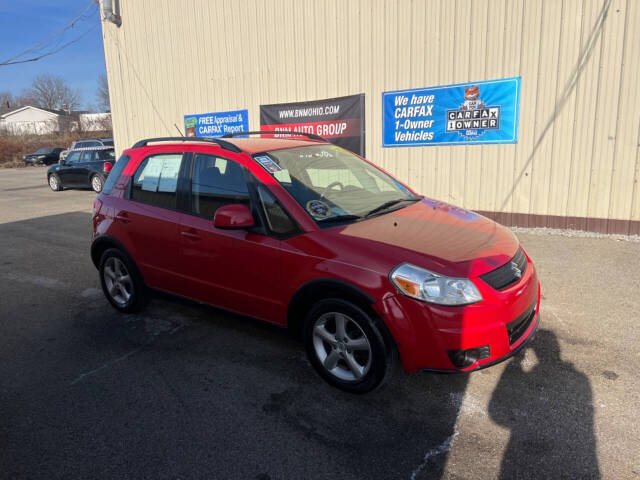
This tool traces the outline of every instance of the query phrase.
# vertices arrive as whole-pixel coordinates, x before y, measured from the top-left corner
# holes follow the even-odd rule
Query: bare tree
[[[62,110],[64,106],[69,110],[77,109],[80,104],[79,93],[71,88],[62,77],[46,74],[38,76],[34,79],[31,86],[23,92],[21,97],[22,103],[29,102],[27,103],[42,108],[57,110]]]
[[[12,93],[7,91],[2,91],[4,92],[0,92],[0,114],[2,114],[20,107],[16,103],[15,99]]]
[[[98,107],[103,111],[110,111],[110,100],[108,84],[106,75],[103,74],[98,77],[98,85],[97,89],[96,94],[98,101]]]

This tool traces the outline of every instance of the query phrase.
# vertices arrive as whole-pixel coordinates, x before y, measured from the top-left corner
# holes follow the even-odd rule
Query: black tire
[[[378,388],[391,379],[398,363],[398,356],[395,343],[380,319],[372,315],[353,303],[337,298],[332,298],[319,301],[310,310],[305,320],[303,332],[303,336],[308,359],[317,371],[329,384],[347,392],[359,394],[366,393]],[[331,322],[331,316],[337,313],[348,318],[347,322],[355,322],[359,330],[349,323],[352,329],[360,339],[364,336],[368,342],[369,351],[365,354],[370,360],[362,360],[358,363],[366,363],[360,378],[348,379],[341,378],[325,367],[317,352],[317,337],[314,333],[314,329],[320,321]],[[339,345],[333,346],[324,341],[322,345],[328,358],[332,354],[332,350],[339,350]],[[345,357],[341,357],[334,369],[339,369],[348,372],[349,368]],[[349,345],[349,341],[343,342],[342,349]],[[356,351],[346,350],[355,356]],[[342,361],[346,368],[339,365]],[[351,336],[347,330],[347,337]],[[347,355],[343,352],[338,355]]]
[[[95,174],[91,176],[90,180],[90,184],[93,191],[97,193],[100,193],[104,185],[104,179],[101,175],[97,174]]]
[[[60,191],[64,188],[60,179],[58,175],[54,173],[54,174],[49,175],[48,179],[48,183],[50,187],[53,191]]]
[[[149,299],[149,294],[142,277],[133,261],[122,250],[115,248],[109,248],[102,254],[99,265],[99,272],[102,289],[104,294],[107,299],[115,309],[123,313],[133,313],[141,311],[146,305]],[[124,266],[130,278],[130,282],[128,290],[130,297],[123,302],[118,300],[117,296],[121,296],[121,301],[126,299],[121,295],[114,296],[109,290],[106,278],[110,276],[105,274],[105,269],[109,268],[113,271],[112,265],[120,261]],[[123,291],[118,289],[121,293]]]

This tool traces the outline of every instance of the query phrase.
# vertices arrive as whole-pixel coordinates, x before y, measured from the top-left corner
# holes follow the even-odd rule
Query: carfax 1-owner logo
[[[458,109],[446,110],[446,133],[456,132],[464,137],[478,137],[484,134],[488,130],[500,130],[500,106],[486,106],[480,97],[480,89],[478,85],[468,87],[464,89],[464,100]]]
[[[382,94],[383,108],[383,147],[409,147],[439,145],[469,145],[511,143],[516,143],[518,139],[518,128],[520,85],[520,76],[501,79],[476,81],[464,83],[386,92]]]

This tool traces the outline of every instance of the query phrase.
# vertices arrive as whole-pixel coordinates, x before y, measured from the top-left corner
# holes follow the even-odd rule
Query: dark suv
[[[60,191],[66,188],[85,188],[90,187],[96,192],[102,191],[103,186],[108,175],[115,162],[115,153],[113,147],[99,147],[71,151],[65,159],[61,159],[60,162],[49,167],[47,171],[47,181],[50,187],[54,191]]]
[[[173,139],[143,140],[122,153],[94,204],[91,258],[98,270],[104,294],[113,307],[126,314],[143,308],[150,289],[161,290],[284,326],[302,335],[310,362],[322,377],[335,386],[351,392],[366,393],[384,382],[400,360],[405,370],[469,371],[486,367],[510,357],[531,339],[538,325],[540,290],[534,266],[512,232],[481,215],[416,194],[407,186],[359,156],[314,136],[309,140],[271,138]]]

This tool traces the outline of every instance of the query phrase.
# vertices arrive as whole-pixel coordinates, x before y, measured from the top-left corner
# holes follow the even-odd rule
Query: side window
[[[95,151],[84,151],[82,154],[81,162],[91,162],[96,161],[96,156],[97,152]]]
[[[128,163],[130,157],[126,155],[122,155],[118,160],[115,165],[112,169],[107,178],[104,184],[102,191],[103,194],[110,194],[113,188],[121,174],[124,169]]]
[[[261,207],[267,220],[268,226],[271,231],[277,235],[285,235],[293,233],[297,230],[297,226],[277,201],[273,194],[264,186],[260,185],[258,188],[258,194],[260,199]]]
[[[67,164],[71,164],[78,163],[80,159],[82,152],[78,151],[71,151],[66,158],[66,162]]]
[[[131,188],[131,199],[159,207],[170,209],[177,209],[177,189],[178,177],[183,158],[183,154],[159,154],[148,157],[141,162],[133,177]]]
[[[232,161],[210,155],[197,154],[194,159],[191,202],[193,213],[204,217],[213,219],[216,210],[222,206],[237,203],[241,203],[249,206],[249,197],[245,175],[243,167]]]

